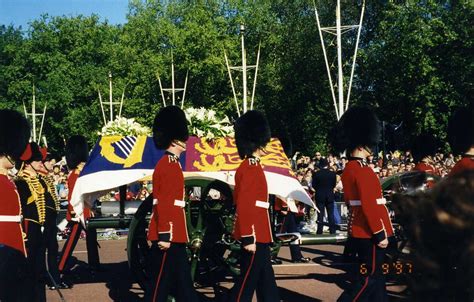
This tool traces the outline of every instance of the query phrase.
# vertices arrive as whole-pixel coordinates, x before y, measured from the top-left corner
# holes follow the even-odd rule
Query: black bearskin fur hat
[[[413,158],[416,163],[420,162],[422,159],[428,156],[433,156],[437,151],[439,147],[439,144],[436,138],[431,134],[426,133],[422,133],[422,134],[418,136],[413,138],[413,141],[411,145],[411,151]]]
[[[271,138],[271,131],[266,117],[260,112],[253,110],[247,112],[237,119],[234,125],[236,144],[240,158],[243,159],[248,156],[250,156],[259,148],[265,147]]]
[[[336,152],[343,152],[345,151],[350,152],[359,146],[375,147],[379,141],[380,137],[380,123],[377,117],[373,111],[365,107],[357,106],[353,106],[346,111],[341,118],[332,131],[331,137],[332,141],[331,143]]]
[[[9,156],[15,159],[17,159],[21,156],[25,149],[28,143],[30,136],[30,127],[26,119],[18,112],[13,110],[3,109],[0,112],[0,155]]]
[[[456,155],[462,154],[468,151],[474,144],[474,106],[472,103],[471,105],[463,108],[459,108],[453,115],[450,120],[448,126],[448,140],[452,150]]]
[[[65,153],[66,157],[67,165],[69,169],[75,169],[82,162],[86,162],[88,158],[89,152],[89,148],[85,137],[81,135],[74,135],[69,138],[66,144]]]
[[[168,148],[173,140],[179,140],[185,142],[189,136],[186,117],[184,112],[179,107],[175,106],[169,106],[161,109],[156,115],[154,120],[153,129],[153,136],[154,142],[157,148],[163,150]]]

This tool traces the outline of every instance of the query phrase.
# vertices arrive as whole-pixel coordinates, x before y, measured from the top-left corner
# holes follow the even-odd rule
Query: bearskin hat
[[[458,109],[453,115],[450,120],[448,124],[448,140],[452,150],[456,154],[462,154],[468,151],[474,144],[474,106],[472,103],[470,106]]]
[[[159,149],[167,149],[170,145],[173,140],[177,140],[185,142],[189,136],[186,117],[184,112],[179,107],[175,106],[169,106],[161,109],[156,115],[154,120],[153,129],[153,137],[155,145]]]
[[[373,111],[365,107],[357,106],[353,106],[346,111],[333,129],[331,135],[331,143],[336,152],[343,152],[347,150],[349,152],[360,146],[375,147],[379,141],[380,137],[380,123],[377,117]]]
[[[26,119],[18,112],[13,110],[3,109],[0,112],[0,155],[10,156],[17,159],[21,156],[25,149],[30,137],[30,127]]]
[[[259,148],[265,147],[271,138],[271,131],[266,117],[259,111],[252,110],[247,112],[237,119],[234,125],[235,135],[235,140],[240,158],[243,159],[247,156],[250,156]]]
[[[66,144],[65,153],[66,157],[67,165],[70,169],[75,169],[82,162],[86,162],[88,158],[89,148],[85,137],[81,135],[75,135],[70,137]]]
[[[423,133],[415,138],[414,136],[411,146],[411,151],[413,158],[415,162],[419,162],[425,157],[434,155],[437,151],[439,147],[439,143],[437,139],[431,134],[427,133]]]

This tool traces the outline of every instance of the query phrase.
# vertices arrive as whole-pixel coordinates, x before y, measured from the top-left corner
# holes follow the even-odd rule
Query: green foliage
[[[212,1],[148,1],[132,0],[129,5],[126,24],[118,26],[99,21],[98,16],[60,17],[43,16],[32,22],[26,32],[11,26],[0,26],[0,108],[14,108],[23,111],[23,101],[30,107],[33,83],[37,89],[38,110],[48,103],[44,132],[52,149],[62,154],[64,139],[73,134],[85,134],[92,144],[97,138],[97,133],[104,124],[98,98],[98,89],[108,101],[108,71],[113,73],[115,101],[125,92],[125,101],[122,115],[150,126],[157,111],[163,104],[157,78],[159,74],[164,87],[171,87],[171,56],[175,63],[176,87],[182,87],[187,71],[189,75],[185,107],[203,107],[216,109],[233,119],[237,118],[223,53],[227,52],[231,65],[241,65],[239,25],[244,22],[248,64],[255,64],[258,46],[261,42],[260,64],[255,99],[255,108],[266,112],[275,135],[292,137],[294,151],[328,151],[327,136],[336,119],[313,9],[313,0]],[[454,107],[468,103],[473,93],[473,4],[468,1],[367,1],[358,61],[352,92],[352,104],[363,103],[374,106],[382,120],[392,123],[404,122],[406,141],[425,130],[433,131],[439,138],[445,138],[447,119]],[[334,1],[318,0],[317,4],[321,22],[326,26],[334,25]],[[360,11],[360,1],[343,1],[343,24],[356,24]],[[343,38],[344,61],[351,62],[355,34]],[[234,80],[241,100],[241,74],[234,72]],[[248,73],[248,86],[251,93],[253,71]],[[335,57],[335,49],[328,50],[331,65]],[[346,64],[345,70],[347,86],[349,70]],[[171,95],[166,95],[167,104],[171,104]],[[181,102],[181,94],[176,101]]]

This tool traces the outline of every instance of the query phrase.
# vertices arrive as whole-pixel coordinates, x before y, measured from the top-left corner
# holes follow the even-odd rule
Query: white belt
[[[185,201],[181,200],[175,200],[174,203],[174,205],[180,207],[184,208],[185,206]]]
[[[259,207],[263,208],[268,209],[270,204],[268,203],[270,202],[259,201],[257,200],[255,205],[258,207]]]
[[[20,215],[0,215],[0,222],[21,222],[22,218],[22,216]]]
[[[359,200],[350,200],[349,203],[352,206],[361,206],[361,201]],[[379,198],[375,200],[378,205],[385,205],[386,203],[386,199],[384,198]]]
[[[361,206],[361,201],[359,200],[349,200],[350,207],[351,206]]]

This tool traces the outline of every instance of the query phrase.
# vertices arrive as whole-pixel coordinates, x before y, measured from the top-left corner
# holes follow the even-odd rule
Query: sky
[[[28,22],[39,18],[41,15],[46,13],[51,16],[74,16],[81,15],[89,16],[94,13],[100,16],[102,22],[107,19],[110,24],[122,24],[126,22],[126,14],[128,10],[128,0],[0,0],[0,25],[13,25],[17,27],[21,26],[24,30],[28,28]]]

